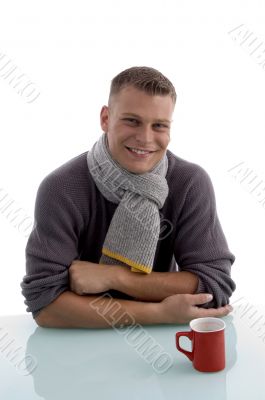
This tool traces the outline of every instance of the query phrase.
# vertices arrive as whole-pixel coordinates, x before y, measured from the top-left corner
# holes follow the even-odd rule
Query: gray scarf
[[[166,154],[155,166],[151,171],[141,174],[134,174],[125,169],[117,162],[112,157],[108,145],[107,134],[103,133],[97,142],[93,145],[92,149],[87,155],[87,161],[89,170],[98,189],[105,198],[114,203],[119,204],[113,216],[107,233],[104,241],[100,263],[105,264],[127,265],[131,267],[131,271],[148,273],[152,272],[154,258],[160,231],[160,218],[159,211],[163,206],[168,194],[168,185],[165,177],[168,169],[168,160]]]

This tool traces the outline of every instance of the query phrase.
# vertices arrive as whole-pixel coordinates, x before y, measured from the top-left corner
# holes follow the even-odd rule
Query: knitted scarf
[[[168,185],[165,177],[168,169],[168,160],[166,154],[162,158],[151,171],[141,174],[132,173],[125,169],[116,161],[112,157],[108,145],[107,133],[103,133],[87,155],[87,162],[89,170],[98,189],[105,198],[114,203],[119,204],[114,213],[105,238],[102,250],[102,255],[100,259],[100,264],[107,264],[126,265],[131,267],[131,271],[149,273],[152,271],[154,258],[160,231],[160,218],[159,211],[163,206],[168,194]]]

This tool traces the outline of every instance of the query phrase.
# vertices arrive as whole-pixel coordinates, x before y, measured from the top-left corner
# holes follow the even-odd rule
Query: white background
[[[169,149],[184,159],[200,164],[210,174],[215,190],[218,214],[231,251],[235,254],[236,260],[232,267],[232,276],[238,287],[232,299],[242,296],[254,303],[264,303],[264,279],[265,275],[264,246],[265,209],[254,194],[228,171],[241,162],[265,182],[264,142],[265,122],[265,69],[258,64],[257,53],[252,55],[230,31],[242,24],[257,38],[256,43],[265,41],[264,2],[260,1],[143,1],[101,1],[97,2],[79,1],[35,1],[1,3],[0,18],[0,53],[6,54],[16,66],[34,82],[41,93],[36,102],[28,103],[0,76],[0,187],[29,217],[33,218],[36,191],[41,181],[48,173],[73,157],[90,149],[101,134],[99,115],[101,107],[107,102],[111,78],[130,66],[150,66],[158,69],[170,79],[175,86],[178,97],[174,115]],[[25,272],[25,248],[27,239],[24,234],[12,225],[4,213],[0,213],[1,278],[0,283],[0,316],[25,313],[24,299],[20,293],[20,283]]]

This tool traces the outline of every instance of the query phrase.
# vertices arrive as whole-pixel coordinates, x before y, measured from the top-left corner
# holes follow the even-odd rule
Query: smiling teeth
[[[138,154],[146,154],[151,152],[148,151],[144,151],[132,148],[130,148],[130,150]]]

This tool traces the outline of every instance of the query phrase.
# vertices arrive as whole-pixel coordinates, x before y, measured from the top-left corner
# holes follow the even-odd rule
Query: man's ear
[[[109,110],[107,106],[105,105],[104,105],[101,110],[100,115],[100,123],[102,130],[106,133],[108,132],[109,118]]]

